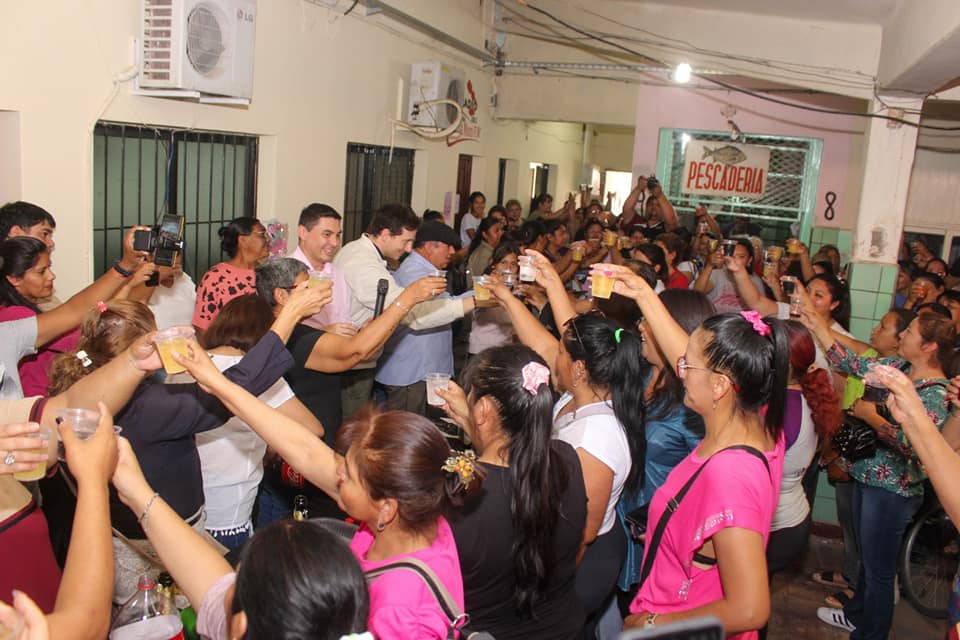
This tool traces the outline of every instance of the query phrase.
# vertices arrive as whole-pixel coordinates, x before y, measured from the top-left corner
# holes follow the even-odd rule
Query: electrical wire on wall
[[[960,127],[952,126],[925,125],[902,118],[879,113],[866,113],[833,109],[799,104],[747,89],[723,81],[709,75],[693,73],[693,76],[703,81],[717,85],[727,90],[753,97],[757,99],[797,109],[830,115],[851,116],[872,119],[879,119],[913,127],[924,130],[939,131],[960,131]],[[629,55],[652,61],[667,68],[667,64],[648,55],[614,41],[607,37],[601,36],[576,26],[532,4],[524,3],[525,7],[586,38],[606,45]],[[608,49],[603,52],[612,55],[622,55]]]

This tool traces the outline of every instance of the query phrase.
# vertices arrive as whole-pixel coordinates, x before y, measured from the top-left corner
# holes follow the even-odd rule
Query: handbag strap
[[[717,455],[725,451],[736,450],[744,451],[760,459],[768,471],[769,476],[771,473],[770,466],[765,456],[757,449],[748,445],[735,445],[723,449],[710,456],[692,475],[674,497],[667,502],[665,510],[658,521],[647,550],[641,570],[639,584],[642,586],[652,569],[654,559],[668,523],[678,508],[680,503],[691,488],[697,478],[711,460]]]
[[[389,563],[377,568],[366,571],[365,576],[368,582],[392,570],[404,570],[412,572],[421,578],[430,590],[448,621],[448,627],[447,640],[454,640],[457,630],[463,625],[469,623],[469,615],[461,611],[459,607],[435,573],[423,562],[416,558],[409,557],[402,560]]]

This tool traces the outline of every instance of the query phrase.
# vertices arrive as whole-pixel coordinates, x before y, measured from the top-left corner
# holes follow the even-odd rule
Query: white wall
[[[397,27],[379,28],[374,20],[354,15],[345,18],[303,0],[260,0],[258,10],[254,98],[250,108],[224,107],[129,95],[129,85],[121,85],[112,100],[112,78],[132,64],[132,38],[138,33],[139,1],[91,0],[84,2],[53,1],[5,3],[0,13],[0,59],[7,61],[0,89],[0,110],[17,111],[20,127],[19,165],[21,189],[18,195],[48,208],[58,220],[55,266],[59,272],[58,292],[69,295],[91,279],[92,215],[92,128],[98,119],[163,126],[249,133],[262,135],[258,184],[258,215],[294,221],[301,207],[309,201],[325,201],[339,208],[343,203],[346,143],[390,144],[390,119],[396,110],[398,81],[407,81],[410,62],[436,58],[464,68],[478,93],[481,142],[464,142],[448,148],[444,142],[428,142],[408,133],[397,134],[396,145],[417,148],[414,208],[441,208],[443,193],[455,189],[458,154],[474,155],[480,183],[471,186],[495,197],[498,159],[504,157],[517,160],[517,186],[524,190],[526,168],[531,160],[556,164],[557,192],[570,191],[579,181],[582,146],[579,124],[493,120],[488,104],[492,79],[464,58],[441,51],[435,43]],[[431,12],[454,22],[473,5],[459,0],[441,8],[431,2]],[[480,23],[476,23],[476,41],[481,39]]]
[[[634,138],[635,133],[633,127],[598,126],[592,128],[592,136],[589,148],[589,162],[601,170],[631,171],[633,154]]]

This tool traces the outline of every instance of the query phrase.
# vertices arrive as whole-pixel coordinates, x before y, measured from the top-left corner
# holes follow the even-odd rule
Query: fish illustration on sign
[[[705,146],[703,150],[703,154],[702,159],[711,158],[716,162],[727,165],[734,165],[745,161],[747,158],[743,151],[736,147],[728,145],[715,149],[711,149]]]

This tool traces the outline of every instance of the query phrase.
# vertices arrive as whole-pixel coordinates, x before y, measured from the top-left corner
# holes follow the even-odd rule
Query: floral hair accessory
[[[544,365],[537,362],[529,362],[522,368],[523,388],[533,396],[537,395],[539,387],[544,384],[549,384],[550,378],[550,370]]]
[[[92,361],[84,350],[80,350],[76,352],[76,357],[81,363],[85,368],[92,366]]]
[[[759,312],[752,310],[747,311],[741,311],[740,315],[749,322],[750,322],[754,330],[761,336],[768,336],[771,332],[770,326],[763,320]]]
[[[446,460],[441,469],[446,472],[457,475],[463,487],[467,489],[476,477],[475,469],[476,461],[476,454],[471,450],[467,450],[462,452],[451,450],[451,454]]]
[[[100,313],[105,313],[108,309],[106,303],[102,301],[97,301],[96,305]]]

